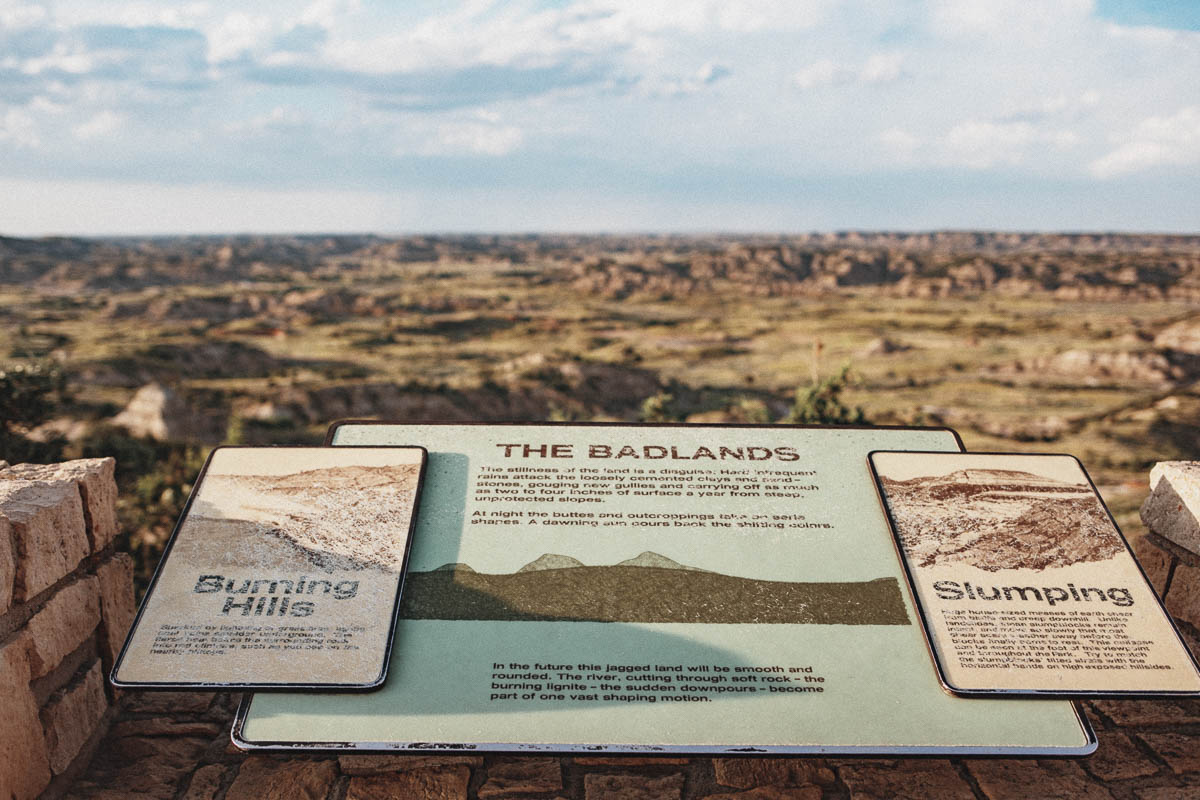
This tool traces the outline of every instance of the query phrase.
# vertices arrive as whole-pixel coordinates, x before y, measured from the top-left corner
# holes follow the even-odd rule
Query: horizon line
[[[318,238],[323,237],[374,237],[388,239],[421,237],[446,238],[485,237],[556,237],[579,236],[597,238],[630,238],[634,237],[694,239],[705,238],[788,237],[858,235],[885,235],[980,234],[984,235],[1093,236],[1200,238],[1200,230],[1071,228],[1064,229],[935,227],[929,228],[864,228],[793,229],[791,230],[749,229],[742,230],[596,229],[563,230],[545,229],[439,229],[398,231],[362,230],[244,230],[173,232],[77,233],[51,232],[32,234],[11,234],[0,231],[0,240],[43,241],[66,239],[105,241],[128,239],[158,239],[272,237]]]

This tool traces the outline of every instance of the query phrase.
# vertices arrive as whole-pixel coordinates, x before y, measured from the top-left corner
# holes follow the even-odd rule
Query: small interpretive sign
[[[121,688],[370,689],[378,687],[386,676],[415,511],[427,456],[421,447],[221,447],[212,452],[169,543],[112,674],[113,684]]]
[[[1094,738],[1070,701],[960,698],[943,690],[932,667],[865,457],[874,449],[960,450],[957,434],[945,428],[810,427],[781,425],[482,424],[395,424],[339,423],[330,434],[331,447],[412,443],[428,448],[429,461],[397,632],[396,663],[383,689],[370,695],[260,692],[245,699],[232,733],[239,747],[272,750],[768,754],[772,753],[1084,755],[1095,748]]]
[[[1025,694],[1032,695],[1125,696],[1192,694],[1200,692],[1200,672],[1078,459],[1068,455],[919,452],[873,452],[869,459],[918,605],[927,639],[944,686],[964,695]]]

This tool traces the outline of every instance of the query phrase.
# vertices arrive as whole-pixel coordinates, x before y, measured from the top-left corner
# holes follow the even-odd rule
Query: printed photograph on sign
[[[1070,455],[1026,454],[875,452],[869,457],[942,679],[950,690],[967,694],[1004,693],[1103,695],[1186,694],[1200,692],[1200,673],[1080,463]]]
[[[420,448],[225,447],[213,451],[169,545],[112,677],[120,687],[217,685],[254,688],[292,686],[369,688],[383,681],[426,453]]]

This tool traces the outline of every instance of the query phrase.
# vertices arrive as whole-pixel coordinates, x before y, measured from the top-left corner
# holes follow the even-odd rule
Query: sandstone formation
[[[221,441],[223,432],[219,421],[205,417],[187,405],[179,395],[169,387],[159,384],[149,384],[139,389],[127,406],[111,420],[112,424],[126,429],[134,436],[146,437],[162,441],[180,441],[193,440],[207,442]]]

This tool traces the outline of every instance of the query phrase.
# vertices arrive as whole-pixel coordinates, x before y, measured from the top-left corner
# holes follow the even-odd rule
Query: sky
[[[1200,4],[1191,0],[565,0],[561,2],[375,2],[356,0],[245,3],[51,2],[0,1],[0,236],[265,232],[795,232],[854,229],[1090,230],[1200,232]]]

